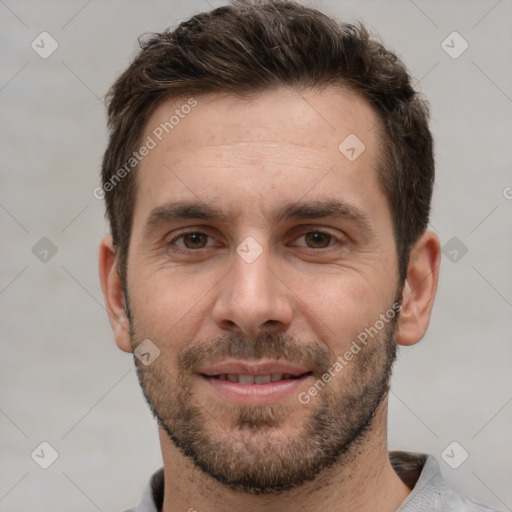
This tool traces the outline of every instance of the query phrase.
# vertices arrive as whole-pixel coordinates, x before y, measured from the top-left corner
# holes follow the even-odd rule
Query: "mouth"
[[[228,373],[215,375],[209,375],[203,374],[204,377],[236,383],[244,385],[265,384],[289,380],[295,380],[311,374],[311,372],[307,372],[299,375],[294,375],[287,373],[278,373],[262,375],[245,375],[232,373]]]
[[[278,361],[259,361],[251,362],[227,361],[203,369],[199,374],[203,381],[209,385],[209,391],[224,401],[234,402],[239,405],[252,405],[276,402],[299,392],[304,383],[312,376],[312,372],[306,368]]]

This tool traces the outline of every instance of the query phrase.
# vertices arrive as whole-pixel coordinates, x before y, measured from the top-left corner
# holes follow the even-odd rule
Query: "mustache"
[[[261,359],[266,358],[278,360],[285,360],[293,364],[306,367],[314,374],[320,375],[326,372],[334,360],[334,356],[330,357],[329,351],[318,342],[305,343],[297,340],[292,336],[285,336],[274,333],[263,333],[254,339],[249,339],[239,333],[231,333],[211,341],[204,342],[183,348],[178,354],[178,367],[180,372],[184,374],[194,373],[200,365],[217,363],[229,358],[240,359]]]

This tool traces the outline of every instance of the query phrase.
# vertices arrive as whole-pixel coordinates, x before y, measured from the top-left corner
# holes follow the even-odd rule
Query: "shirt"
[[[396,512],[500,512],[499,510],[452,492],[442,475],[438,463],[434,457],[429,455],[395,451],[389,453],[391,464],[396,472],[404,482],[412,491]],[[164,491],[164,478],[163,467],[153,474],[144,491],[137,505],[124,512],[160,512],[163,503]]]

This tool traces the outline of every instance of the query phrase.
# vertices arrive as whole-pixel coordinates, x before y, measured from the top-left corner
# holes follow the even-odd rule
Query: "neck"
[[[164,463],[165,485],[163,512],[171,512],[177,510],[204,512],[219,512],[227,510],[243,510],[249,512],[267,512],[270,505],[273,512],[340,512],[372,512],[376,510],[383,512],[395,512],[411,491],[395,473],[390,463],[387,448],[386,424],[387,420],[387,400],[384,400],[376,414],[373,427],[360,446],[352,447],[350,452],[344,460],[351,461],[344,465],[338,464],[324,471],[314,480],[294,489],[267,496],[251,495],[233,491],[202,472],[176,448],[165,432],[160,428],[160,438]]]

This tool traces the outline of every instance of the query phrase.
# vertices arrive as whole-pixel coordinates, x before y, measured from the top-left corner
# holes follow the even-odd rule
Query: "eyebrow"
[[[289,203],[280,207],[272,216],[265,215],[276,224],[284,220],[318,219],[323,218],[346,219],[350,220],[362,229],[372,232],[372,224],[368,215],[355,206],[339,200],[315,201]],[[177,220],[192,219],[214,221],[225,223],[233,222],[236,216],[225,215],[219,208],[208,205],[202,202],[190,201],[179,201],[164,204],[153,209],[147,219],[144,229],[144,235],[149,236],[151,232],[162,226]]]

